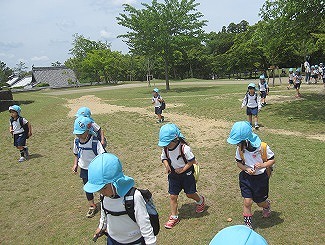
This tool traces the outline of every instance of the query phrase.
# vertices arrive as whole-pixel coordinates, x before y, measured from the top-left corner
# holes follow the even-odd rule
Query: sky
[[[96,41],[106,41],[111,44],[111,49],[115,51],[120,51],[124,54],[128,52],[128,47],[121,39],[116,36],[126,33],[128,29],[122,26],[118,25],[116,18],[124,9],[123,4],[129,4],[137,8],[142,8],[141,3],[151,3],[151,0],[27,0],[0,0],[0,61],[4,62],[9,68],[15,68],[20,61],[24,62],[29,72],[33,64],[35,67],[44,66],[49,66],[57,61],[63,64],[70,56],[69,51],[73,46],[74,34],[81,35],[88,39]],[[203,28],[207,32],[219,32],[223,26],[227,26],[232,22],[237,24],[242,20],[247,20],[251,26],[260,20],[259,11],[265,1],[263,0],[248,0],[250,1],[238,0],[225,1],[217,0],[195,0],[200,4],[196,9],[204,15],[203,20],[208,20],[207,25]]]

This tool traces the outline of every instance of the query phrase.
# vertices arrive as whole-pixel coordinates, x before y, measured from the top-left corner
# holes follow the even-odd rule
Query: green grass
[[[233,122],[246,119],[245,111],[239,108],[246,89],[246,82],[236,85],[206,85],[202,82],[198,85],[187,85],[183,82],[173,83],[169,92],[165,91],[162,84],[157,84],[167,102],[166,119],[174,115],[184,116],[184,120],[201,118],[203,122],[209,119],[221,120],[226,123],[226,127],[212,127],[211,138],[198,137],[193,133],[199,128],[188,126],[191,122],[178,123],[187,138],[195,154],[201,163],[201,174],[198,186],[199,192],[206,195],[208,208],[203,214],[195,214],[193,203],[182,193],[179,199],[179,206],[181,221],[173,230],[167,230],[162,227],[169,215],[169,203],[166,176],[159,159],[161,151],[157,146],[158,134],[160,125],[156,124],[151,103],[151,87],[99,91],[84,93],[82,87],[79,94],[61,95],[53,95],[44,91],[14,94],[14,99],[20,102],[23,116],[32,122],[34,135],[28,141],[32,158],[23,164],[18,163],[19,154],[12,144],[12,139],[8,131],[9,125],[9,112],[0,112],[2,141],[0,141],[2,173],[0,177],[0,196],[1,200],[0,225],[0,244],[92,244],[91,238],[98,224],[99,215],[91,219],[85,218],[87,203],[83,192],[81,179],[71,173],[73,158],[72,150],[73,142],[72,128],[74,118],[68,117],[69,110],[65,105],[68,100],[91,94],[102,99],[103,103],[127,107],[148,108],[148,115],[131,112],[121,111],[111,114],[93,114],[94,119],[105,130],[109,143],[108,150],[118,156],[122,161],[125,173],[135,178],[137,186],[150,189],[154,194],[154,198],[160,214],[162,228],[158,236],[158,244],[207,244],[218,231],[227,226],[242,223],[242,201],[238,185],[238,170],[234,162],[235,147],[225,142]],[[302,88],[304,99],[277,103],[271,100],[259,115],[260,122],[263,126],[258,133],[262,140],[267,142],[276,155],[276,167],[270,182],[270,196],[273,212],[269,219],[262,219],[259,208],[253,204],[254,222],[255,230],[266,238],[269,244],[321,244],[325,241],[324,215],[324,195],[325,175],[323,170],[325,141],[324,92],[319,84],[320,92],[306,91]],[[293,97],[295,91],[287,91],[285,85],[271,88],[271,95],[284,95]],[[204,146],[196,142],[203,139],[213,143]],[[321,136],[323,140],[310,139],[311,135]],[[105,239],[101,238],[96,243],[105,245]],[[234,220],[230,224],[226,221],[229,216]],[[220,136],[213,138],[216,132],[220,132]]]

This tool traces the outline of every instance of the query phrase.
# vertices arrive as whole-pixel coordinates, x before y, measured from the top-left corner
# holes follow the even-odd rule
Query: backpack
[[[260,151],[263,162],[266,162],[267,160],[267,143],[263,142],[261,142],[261,144]],[[268,177],[272,177],[271,176],[273,169],[273,167],[271,166],[272,167],[267,167],[266,170]],[[244,164],[245,162],[243,151],[240,150],[240,147],[239,149],[239,153],[241,158],[243,162]]]
[[[246,104],[247,106],[248,103],[248,97],[249,93],[248,90],[245,96]],[[258,96],[256,92],[255,93],[255,100],[257,104],[257,96]]]
[[[162,100],[160,108],[163,110],[166,108],[166,104],[164,100]],[[161,97],[159,94],[158,98],[161,99]]]
[[[194,163],[196,164],[193,164],[194,171],[193,173],[195,180],[196,184],[199,178],[200,170],[200,165],[199,167],[198,163]],[[185,163],[189,162],[188,161],[185,156],[184,151],[185,144],[181,143],[180,151],[180,155]],[[169,164],[172,170],[173,170],[173,167],[171,165],[171,160],[170,160],[167,147],[164,147],[164,151],[167,158]]]
[[[125,208],[127,210],[119,212],[115,212],[105,209],[103,204],[104,196],[101,195],[100,197],[102,209],[103,209],[106,215],[110,214],[114,216],[118,216],[128,214],[129,217],[135,222],[136,222],[134,211],[134,194],[136,189],[139,190],[146,203],[146,208],[149,215],[150,222],[152,226],[155,237],[159,232],[160,228],[159,217],[157,210],[153,202],[152,197],[152,193],[148,190],[138,189],[134,187],[133,187],[127,192],[128,193],[124,196]]]
[[[24,132],[25,136],[26,134],[26,139],[30,138],[29,137],[28,132],[29,134],[29,130],[28,123],[24,124],[23,123],[23,117],[20,117],[19,115],[18,120],[21,128],[23,128]],[[13,123],[14,120],[11,116],[10,121],[12,127]]]

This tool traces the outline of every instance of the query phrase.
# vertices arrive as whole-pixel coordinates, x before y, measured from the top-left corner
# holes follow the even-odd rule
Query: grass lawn
[[[151,88],[145,86],[119,89],[116,85],[112,90],[97,86],[95,91],[86,88],[15,93],[14,98],[22,106],[22,115],[32,123],[33,135],[28,141],[31,156],[30,160],[18,164],[19,152],[12,144],[12,139],[9,133],[9,115],[7,111],[0,113],[1,153],[0,197],[1,202],[0,221],[0,244],[91,244],[93,234],[98,224],[99,214],[90,220],[85,217],[87,210],[87,201],[82,189],[82,182],[78,175],[72,174],[71,168],[73,164],[73,116],[80,106],[88,106],[92,111],[94,119],[104,130],[108,140],[108,151],[114,153],[121,159],[125,173],[135,178],[136,186],[150,189],[154,195],[154,199],[160,214],[161,230],[158,236],[158,244],[207,244],[220,229],[231,225],[242,224],[242,200],[238,184],[238,169],[234,161],[235,147],[225,143],[232,125],[236,121],[247,119],[245,112],[240,106],[249,80],[236,83],[185,83],[189,81],[171,83],[171,90],[166,92],[162,83],[156,84],[167,103],[165,114],[166,121],[176,123],[186,137],[201,166],[201,175],[198,184],[198,191],[207,197],[207,211],[197,215],[194,210],[194,203],[182,193],[179,198],[179,209],[181,221],[173,230],[165,230],[162,225],[167,221],[169,214],[169,199],[167,191],[167,178],[160,160],[161,149],[157,146],[159,129],[162,124],[157,124],[151,103]],[[302,85],[301,91],[303,99],[294,99],[294,90],[287,90],[286,85],[273,87],[267,100],[268,104],[259,114],[260,129],[257,133],[263,141],[267,142],[275,153],[276,165],[274,173],[270,181],[270,196],[273,212],[269,219],[261,219],[261,212],[257,205],[253,205],[253,227],[271,244],[323,244],[325,240],[324,219],[325,215],[324,202],[325,172],[323,172],[325,141],[325,94],[322,85]],[[105,238],[100,238],[96,244],[106,244]],[[232,218],[232,222],[227,222],[228,217]]]

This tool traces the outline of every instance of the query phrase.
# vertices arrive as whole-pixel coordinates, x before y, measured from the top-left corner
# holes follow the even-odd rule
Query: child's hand
[[[255,170],[256,169],[264,168],[264,164],[262,163],[256,163],[254,166]]]
[[[181,174],[183,172],[183,168],[178,168],[176,170],[175,168],[175,172],[178,174]]]
[[[78,165],[76,164],[74,164],[72,168],[73,173],[75,173],[75,175],[78,171]]]
[[[29,131],[28,134],[29,137],[32,136],[32,132]]]
[[[165,165],[166,171],[167,174],[171,173],[171,169],[169,165],[167,165],[166,167]]]
[[[246,173],[250,175],[254,175],[255,173],[255,169],[251,168],[247,168],[245,171]]]

